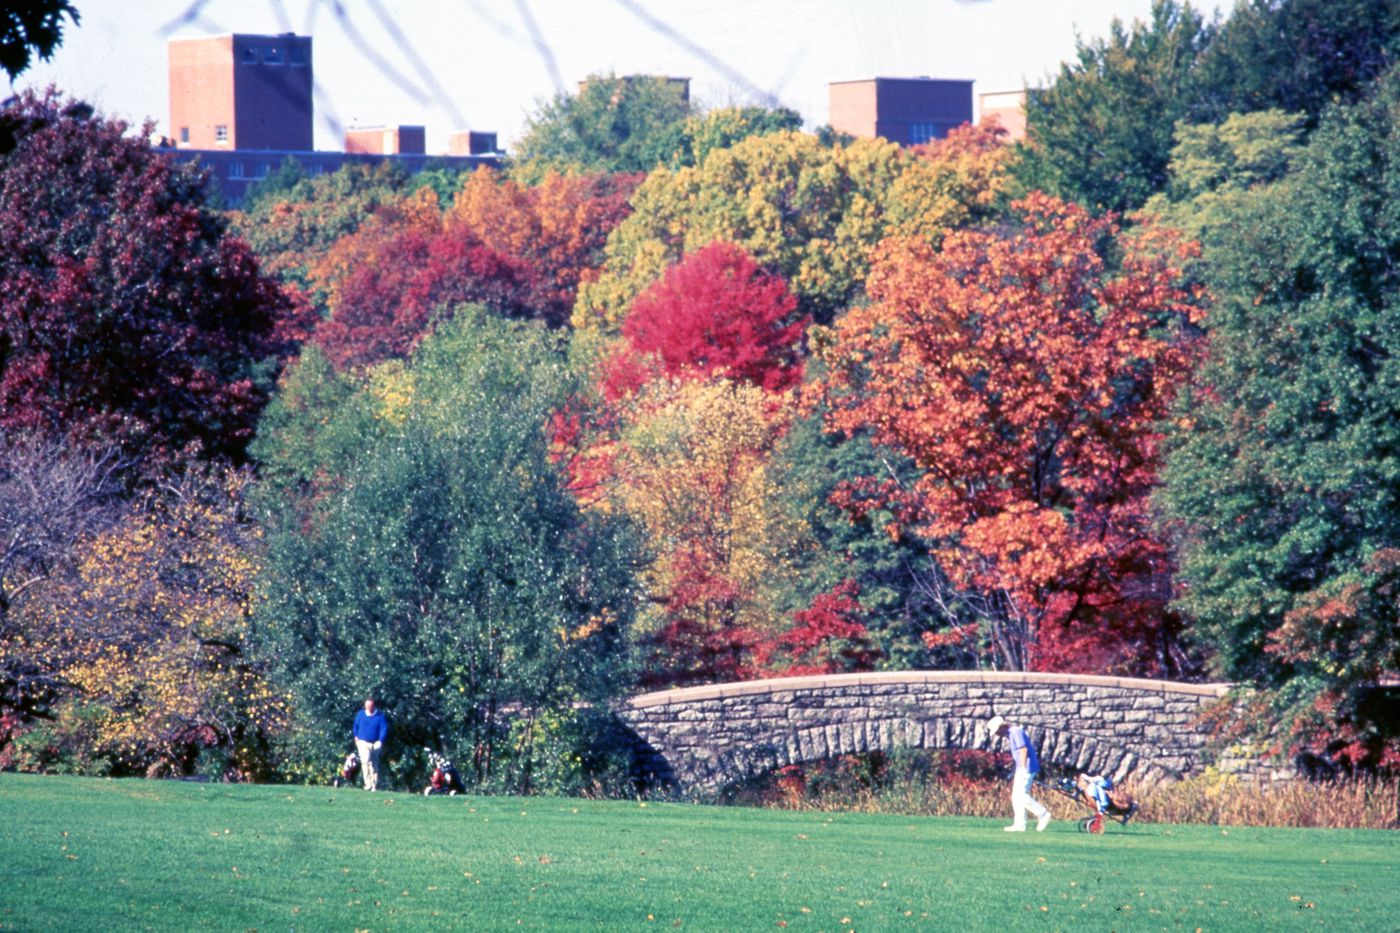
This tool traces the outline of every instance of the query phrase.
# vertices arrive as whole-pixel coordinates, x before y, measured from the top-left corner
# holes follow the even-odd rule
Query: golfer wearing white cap
[[[1036,831],[1043,831],[1052,819],[1048,810],[1029,794],[1039,767],[1038,757],[1034,745],[1021,727],[1009,725],[1000,715],[995,715],[988,721],[988,729],[991,735],[1008,737],[1015,765],[1011,797],[1014,819],[1012,824],[1003,828],[1008,832],[1024,832],[1026,828],[1026,810],[1037,816]]]

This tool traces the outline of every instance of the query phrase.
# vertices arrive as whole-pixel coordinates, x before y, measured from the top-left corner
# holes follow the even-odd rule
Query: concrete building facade
[[[1024,90],[982,93],[978,95],[979,107],[979,121],[985,121],[990,117],[995,118],[1001,127],[1007,131],[1006,141],[1017,142],[1023,140],[1026,134],[1026,118],[1025,107],[1027,96]]]
[[[882,137],[906,147],[945,137],[951,129],[973,119],[972,80],[878,77],[853,81],[832,82],[829,86],[830,124],[835,130],[864,138]]]
[[[313,146],[312,38],[288,33],[276,36],[234,34],[210,38],[173,40],[168,43],[171,138],[177,148],[216,150],[311,150]]]

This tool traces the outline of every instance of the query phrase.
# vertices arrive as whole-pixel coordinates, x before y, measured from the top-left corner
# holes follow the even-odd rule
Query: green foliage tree
[[[1230,113],[1272,109],[1307,114],[1310,126],[1331,103],[1355,103],[1400,55],[1400,5],[1391,0],[1245,0],[1237,4],[1200,61],[1195,119],[1218,121]]]
[[[393,722],[389,754],[424,745],[450,752],[481,783],[527,792],[537,784],[544,723],[572,717],[575,701],[604,702],[626,675],[623,635],[632,615],[629,536],[614,518],[582,514],[562,485],[545,433],[547,420],[576,387],[553,337],[534,327],[506,322],[467,307],[423,344],[408,366],[390,363],[348,397],[322,363],[308,374],[298,402],[281,410],[258,451],[283,480],[304,475],[318,455],[327,456],[292,504],[285,501],[286,482],[265,504],[268,538],[266,601],[256,629],[262,646],[295,694],[305,745],[323,761],[343,748],[350,714],[364,694],[377,693]],[[365,407],[371,414],[352,451],[331,443],[319,449],[296,446],[316,400]],[[327,424],[344,426],[335,410],[321,413]]]
[[[772,469],[777,493],[770,506],[787,515],[786,527],[797,529],[786,557],[792,570],[769,579],[767,596],[784,616],[810,605],[820,594],[830,592],[846,580],[856,581],[868,631],[881,648],[878,666],[887,670],[976,668],[979,656],[975,619],[960,603],[965,597],[951,586],[930,553],[930,545],[905,528],[891,535],[892,513],[878,508],[857,517],[831,501],[839,486],[870,476],[893,476],[908,482],[916,473],[911,460],[887,448],[877,447],[864,432],[847,437],[825,431],[821,411],[796,419],[776,450]]]
[[[747,138],[785,131],[799,131],[802,125],[802,118],[796,111],[786,108],[768,108],[753,106],[733,106],[713,110],[701,115],[694,115],[686,119],[679,128],[679,144],[673,151],[668,164],[672,168],[702,164],[710,152],[730,147]]]
[[[598,172],[644,172],[667,162],[682,144],[681,124],[695,113],[681,86],[662,77],[594,74],[582,81],[576,94],[559,93],[527,120],[525,134],[518,144],[512,175],[525,182],[542,176],[547,170]]]
[[[1079,42],[1077,61],[1064,65],[1049,88],[1031,93],[1027,102],[1027,140],[1017,172],[1023,183],[1100,210],[1130,211],[1166,187],[1174,123],[1219,123],[1233,113],[1275,110],[1301,114],[1310,130],[1328,104],[1356,102],[1400,54],[1400,6],[1392,0],[1241,0],[1224,22],[1208,20],[1186,0],[1155,0],[1149,20],[1128,26],[1115,19],[1107,38]]]
[[[1324,651],[1298,653],[1298,625],[1324,626],[1348,614],[1331,603],[1334,598],[1356,607],[1392,584],[1392,552],[1400,541],[1400,272],[1395,263],[1400,244],[1400,75],[1391,73],[1368,102],[1327,115],[1301,155],[1297,171],[1236,206],[1229,217],[1231,236],[1216,238],[1206,258],[1217,300],[1211,317],[1210,351],[1172,422],[1163,505],[1179,533],[1183,587],[1178,605],[1196,620],[1196,631],[1215,648],[1218,674],[1272,688],[1290,717],[1324,703],[1334,709],[1333,724],[1356,712],[1363,686],[1400,672],[1400,645],[1393,614],[1350,614],[1368,634]],[[1364,650],[1365,662],[1340,664],[1336,651]]]
[[[1169,169],[1170,180],[1165,191],[1151,197],[1143,209],[1166,225],[1180,230],[1192,239],[1213,244],[1216,238],[1231,237],[1230,220],[1244,205],[1259,195],[1264,189],[1285,177],[1301,152],[1305,117],[1276,110],[1267,110],[1246,114],[1232,114],[1219,124],[1178,124]]]
[[[1126,26],[1115,18],[1107,38],[1078,42],[1077,61],[1063,64],[1051,87],[1030,93],[1026,103],[1026,141],[1017,173],[1025,184],[1097,210],[1125,211],[1136,207],[1165,186],[1174,122],[1191,117],[1195,67],[1214,30],[1192,6],[1172,0],[1154,0],[1150,20]]]

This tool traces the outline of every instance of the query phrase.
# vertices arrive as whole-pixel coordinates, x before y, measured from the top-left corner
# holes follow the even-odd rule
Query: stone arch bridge
[[[1042,673],[909,671],[780,678],[677,689],[635,696],[618,704],[618,715],[637,737],[639,778],[651,785],[670,785],[687,792],[704,792],[784,766],[840,755],[905,748],[1006,750],[1006,743],[989,735],[985,723],[994,713],[1026,728],[1036,743],[1044,767],[1098,772],[1145,786],[1197,774],[1204,765],[1210,732],[1201,715],[1228,692],[1229,686],[1101,676]]]

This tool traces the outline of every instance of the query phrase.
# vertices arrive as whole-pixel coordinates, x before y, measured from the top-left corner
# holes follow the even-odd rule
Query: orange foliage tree
[[[550,326],[560,326],[568,321],[580,283],[596,279],[609,232],[630,213],[629,198],[643,177],[639,174],[586,174],[548,170],[536,186],[523,186],[488,169],[471,172],[445,218],[448,231],[466,231],[492,249],[534,271],[539,280],[534,297],[535,310]]]
[[[889,507],[894,522],[928,538],[965,606],[974,609],[997,665],[1015,669],[1171,671],[1182,661],[1166,609],[1172,561],[1149,512],[1148,498],[1158,480],[1160,418],[1192,361],[1198,306],[1194,292],[1182,286],[1174,260],[1186,251],[1160,243],[1127,243],[1111,219],[1096,219],[1079,207],[1036,193],[1013,205],[1022,221],[1012,228],[951,233],[939,253],[922,239],[892,239],[881,246],[868,283],[872,304],[853,310],[820,340],[828,372],[812,389],[828,408],[828,429],[849,433],[868,430],[876,441],[913,457],[921,473],[906,485],[873,476],[841,487],[841,502],[856,513]],[[1109,251],[1123,251],[1115,270],[1104,259]]]
[[[319,325],[313,338],[337,367],[371,365],[391,358],[405,358],[434,325],[458,305],[477,301],[508,317],[529,316],[531,272],[509,257],[489,247],[467,230],[446,230],[434,191],[424,188],[398,202],[383,206],[353,233],[336,242],[312,269],[313,285],[326,293],[330,316]]]

